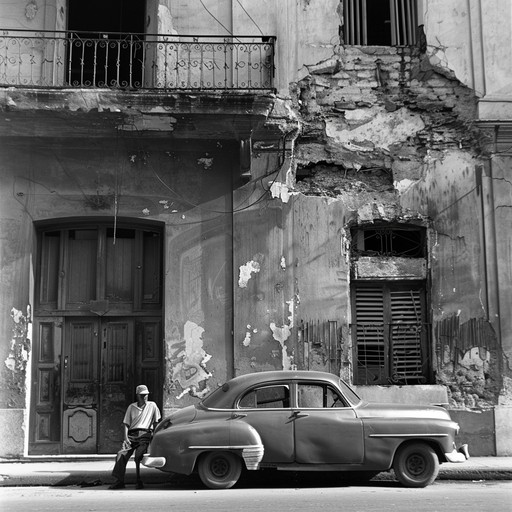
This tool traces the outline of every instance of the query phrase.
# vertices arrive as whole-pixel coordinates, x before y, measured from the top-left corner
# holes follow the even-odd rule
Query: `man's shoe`
[[[136,485],[136,489],[143,489],[144,487],[144,486],[143,482],[139,480],[140,481],[137,481]]]
[[[113,484],[108,488],[112,490],[125,489],[125,484],[123,483],[116,483],[114,484]]]

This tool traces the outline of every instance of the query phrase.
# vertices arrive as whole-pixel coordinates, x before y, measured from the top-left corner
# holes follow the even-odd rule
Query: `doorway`
[[[122,422],[127,405],[135,400],[134,390],[137,384],[147,384],[151,393],[151,399],[161,406],[162,394],[162,314],[161,310],[162,234],[158,227],[121,225],[114,230],[106,224],[98,223],[44,228],[40,230],[37,298],[34,316],[34,354],[29,453],[34,454],[69,454],[116,453],[123,438]]]
[[[68,9],[68,29],[70,33],[67,47],[68,55],[67,83],[72,86],[121,87],[140,87],[143,73],[143,34],[145,30],[145,2],[140,0],[110,0],[106,2],[102,0],[69,0]]]

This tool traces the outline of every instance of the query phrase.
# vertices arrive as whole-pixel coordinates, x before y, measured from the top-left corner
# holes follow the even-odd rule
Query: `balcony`
[[[274,91],[274,74],[275,36],[192,36],[156,34],[135,34],[52,31],[0,30],[0,87],[97,89],[179,91]]]

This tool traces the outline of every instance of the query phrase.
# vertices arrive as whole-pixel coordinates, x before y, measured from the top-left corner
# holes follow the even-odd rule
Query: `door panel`
[[[240,409],[239,413],[242,420],[254,427],[261,437],[264,447],[263,463],[289,463],[294,461],[293,415],[290,406],[290,388],[288,384],[277,384],[275,385],[265,385],[251,390],[242,397],[238,405]]]
[[[100,394],[99,427],[98,453],[110,453],[118,451],[123,439],[123,432],[122,423],[127,405],[133,400],[133,350],[133,319],[103,319],[101,327],[102,337],[102,373],[103,379]]]
[[[305,464],[356,463],[362,463],[364,456],[363,425],[352,408],[347,406],[342,396],[333,388],[322,383],[298,383],[297,388],[298,408],[294,410],[295,458],[296,462]]]
[[[363,463],[363,427],[361,422],[356,416],[353,410],[349,408],[334,408],[330,409],[302,409],[296,411],[296,418],[294,422],[295,430],[296,463],[336,463],[340,464],[347,463]]]
[[[160,319],[141,319],[137,321],[137,344],[135,345],[135,322],[133,318],[116,318],[77,318],[67,320],[63,373],[64,392],[63,431],[63,453],[114,453],[118,451],[123,439],[123,429],[122,424],[127,405],[135,400],[134,390],[136,385],[143,383],[147,385],[152,393],[152,400],[159,401],[161,382],[160,360]]]
[[[66,294],[66,309],[83,309],[88,307],[91,300],[95,299],[96,295],[96,278],[97,268],[96,264],[97,252],[97,230],[93,229],[70,230],[66,233],[68,238],[66,248],[67,254],[66,256],[68,269],[66,283],[67,283]]]
[[[158,404],[162,403],[162,373],[161,369],[162,365],[161,348],[161,321],[158,317],[151,319],[141,319],[136,322],[136,352],[135,385],[142,384],[147,385],[150,392],[150,400],[154,401]]]
[[[64,344],[63,363],[63,421],[63,453],[95,453],[97,440],[95,424],[99,397],[98,335],[99,323],[98,319],[79,318],[81,319],[68,319],[66,327],[66,340]],[[79,421],[83,421],[85,426],[81,427]]]
[[[61,428],[61,366],[62,318],[40,317],[34,321],[34,334],[33,371],[32,376],[33,390],[31,404],[31,420],[29,453],[34,454],[58,454],[60,450]]]
[[[96,453],[97,417],[97,411],[91,407],[74,407],[65,410],[63,416],[63,427],[64,453],[75,453],[79,454],[92,453]]]
[[[261,463],[290,463],[294,461],[294,450],[293,419],[291,409],[255,409],[239,411],[238,414],[248,414],[243,420],[255,428],[261,437],[264,447],[264,455]]]

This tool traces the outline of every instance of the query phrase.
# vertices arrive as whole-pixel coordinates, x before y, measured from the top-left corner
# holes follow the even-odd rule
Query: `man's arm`
[[[156,426],[161,419],[161,416],[160,411],[157,405],[155,403],[153,413],[152,430],[154,430]]]
[[[124,440],[127,442],[129,442],[128,432],[129,428],[129,426],[125,423],[123,424],[124,432]]]

